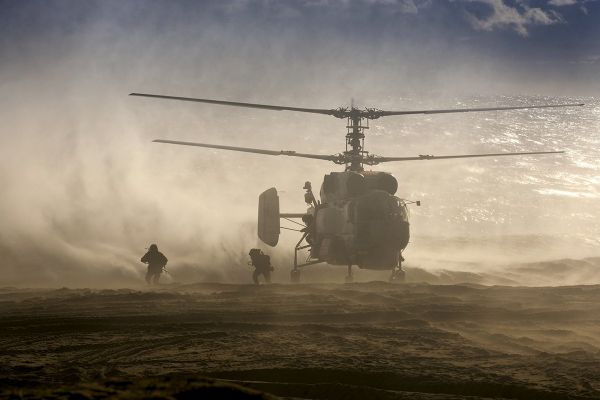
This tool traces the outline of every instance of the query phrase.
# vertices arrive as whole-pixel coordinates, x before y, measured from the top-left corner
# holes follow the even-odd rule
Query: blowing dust
[[[285,159],[164,145],[150,142],[157,138],[331,154],[343,151],[345,122],[325,117],[131,98],[126,95],[133,91],[312,107],[348,106],[352,97],[359,107],[406,109],[522,104],[578,100],[590,103],[585,109],[448,116],[418,116],[374,121],[368,133],[367,150],[379,155],[458,154],[481,152],[567,150],[565,156],[533,157],[478,161],[446,161],[374,167],[395,174],[400,184],[398,196],[424,202],[421,208],[412,207],[412,241],[405,254],[414,279],[449,282],[462,279],[484,283],[536,284],[535,274],[521,264],[597,256],[600,183],[597,177],[600,165],[591,148],[598,143],[600,104],[592,97],[555,97],[564,85],[522,84],[527,78],[487,60],[479,75],[461,60],[462,55],[438,54],[409,42],[383,41],[375,48],[357,38],[355,45],[369,56],[370,64],[340,62],[355,53],[338,31],[319,30],[326,41],[310,42],[310,33],[292,23],[275,38],[271,33],[285,22],[266,18],[262,29],[236,19],[235,9],[226,12],[216,4],[186,16],[175,4],[139,8],[139,4],[105,3],[31,10],[16,15],[11,30],[30,23],[38,29],[23,36],[19,44],[2,42],[3,64],[0,74],[0,113],[4,131],[0,138],[0,184],[4,189],[0,202],[0,251],[3,256],[2,286],[70,286],[117,287],[141,285],[145,266],[138,261],[150,243],[156,243],[169,259],[167,281],[249,282],[248,250],[257,245],[255,221],[258,194],[272,186],[279,188],[282,212],[304,211],[302,185],[309,179],[317,189],[324,174],[340,168],[321,161]],[[600,276],[594,272],[597,260],[583,273],[580,261],[570,261],[556,279],[547,278],[542,284],[598,283]],[[276,281],[287,282],[295,235],[285,232],[277,249],[267,249],[277,266]],[[306,274],[307,281],[341,279],[343,271],[316,267]],[[387,279],[386,274],[365,272],[356,279]],[[491,76],[503,71],[501,83],[490,86]],[[420,71],[421,65],[438,65],[437,69]],[[550,96],[532,96],[544,87]]]

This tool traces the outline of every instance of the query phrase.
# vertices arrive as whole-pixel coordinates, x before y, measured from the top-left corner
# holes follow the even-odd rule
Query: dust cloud
[[[153,242],[170,258],[171,280],[248,281],[247,250],[257,245],[255,222],[257,195],[271,186],[279,188],[283,211],[303,211],[302,186],[307,179],[317,188],[324,174],[336,168],[323,162],[263,157],[151,143],[156,138],[332,154],[342,151],[344,122],[321,117],[132,98],[127,93],[141,92],[325,108],[349,105],[352,98],[358,106],[407,109],[521,102],[580,100],[580,94],[552,71],[537,80],[470,47],[449,50],[429,31],[426,43],[413,40],[422,32],[368,29],[361,35],[322,22],[332,15],[311,14],[307,26],[283,6],[276,14],[234,2],[208,2],[204,8],[168,2],[108,2],[94,3],[54,2],[12,10],[8,39],[1,42],[0,95],[0,184],[4,190],[0,202],[0,251],[3,256],[2,286],[134,286],[140,284],[143,268],[138,259]],[[378,168],[399,176],[401,197],[426,200],[422,209],[413,209],[414,240],[407,251],[409,266],[423,270],[485,266],[568,257],[577,259],[595,255],[596,229],[576,231],[596,217],[597,206],[568,226],[575,239],[567,244],[558,229],[585,202],[597,201],[599,181],[587,181],[588,190],[579,197],[548,194],[567,167],[576,186],[593,175],[600,167],[589,153],[589,142],[580,142],[570,156],[538,161],[533,159],[433,165],[397,165]],[[556,113],[572,122],[569,126],[552,125],[544,113],[521,113],[506,120],[500,115],[373,121],[367,146],[377,154],[406,155],[553,149],[568,142],[557,141],[558,129],[581,128],[586,135],[598,128],[598,102],[579,126],[579,114]],[[275,264],[287,270],[294,236],[284,232],[281,246],[272,251]],[[507,246],[496,245],[494,255],[477,244],[453,245],[477,237],[491,242],[502,236]],[[522,139],[504,136],[510,127],[522,128]],[[534,237],[544,245],[532,249],[520,239]],[[593,104],[593,86],[578,82]],[[517,245],[528,249],[526,258],[518,251],[506,256]],[[531,182],[516,181],[534,168]],[[434,257],[436,246],[447,249],[442,258]],[[363,279],[386,279],[380,275],[364,274]],[[356,19],[351,9],[345,22]],[[276,279],[287,280],[287,271]]]

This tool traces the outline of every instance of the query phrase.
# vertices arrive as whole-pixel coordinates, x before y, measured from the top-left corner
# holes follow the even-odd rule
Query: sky
[[[314,0],[150,1],[0,0],[0,183],[5,190],[0,203],[0,246],[6,257],[5,285],[85,285],[112,280],[134,283],[144,271],[138,260],[151,241],[165,248],[181,278],[226,279],[243,275],[247,248],[257,244],[254,232],[257,194],[276,185],[291,212],[303,207],[301,186],[309,178],[316,187],[329,165],[301,161],[242,157],[210,151],[201,153],[150,143],[154,137],[331,154],[340,151],[340,121],[314,117],[219,108],[127,97],[132,91],[322,108],[345,106],[353,99],[358,106],[403,109],[473,105],[474,95],[485,105],[497,104],[495,96],[533,96],[540,101],[597,97],[600,91],[600,1],[588,0]],[[474,145],[429,142],[428,149],[444,152],[472,150]],[[393,150],[412,152],[420,151],[414,142]],[[456,130],[466,129],[464,120],[452,120]],[[374,142],[379,153],[386,150],[385,144]],[[436,122],[424,130],[440,129]]]
[[[41,68],[51,67],[55,60],[87,49],[101,54],[127,52],[129,67],[138,70],[151,64],[177,60],[168,71],[160,71],[166,79],[192,64],[202,70],[197,77],[208,76],[214,80],[217,63],[232,80],[254,79],[267,80],[266,73],[279,85],[280,81],[287,84],[309,75],[316,77],[311,84],[320,88],[324,79],[345,86],[361,85],[365,80],[376,89],[384,88],[433,90],[433,84],[446,88],[458,72],[461,83],[474,69],[482,74],[470,83],[485,87],[492,80],[513,81],[516,86],[525,81],[539,91],[565,90],[560,81],[568,79],[576,90],[598,91],[598,85],[589,86],[600,66],[600,27],[600,2],[590,0],[381,0],[227,1],[25,1],[1,1],[0,30],[2,59]],[[393,72],[406,73],[407,80],[383,83],[372,75],[386,76]],[[109,66],[104,59],[88,60],[90,67],[119,69],[118,60]],[[363,76],[365,69],[372,69],[370,80]]]

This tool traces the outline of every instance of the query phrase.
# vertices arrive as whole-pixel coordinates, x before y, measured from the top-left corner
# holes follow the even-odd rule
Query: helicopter
[[[253,108],[276,111],[288,111],[326,115],[346,120],[345,150],[341,153],[329,155],[296,152],[291,150],[273,150],[160,139],[152,141],[159,143],[199,147],[277,156],[287,156],[329,161],[339,165],[345,165],[344,171],[325,174],[320,190],[320,199],[316,198],[309,181],[304,186],[307,211],[299,213],[280,213],[278,191],[273,187],[259,195],[257,236],[266,244],[273,247],[278,243],[281,229],[296,230],[302,234],[294,249],[294,263],[291,273],[291,282],[300,282],[301,268],[320,263],[347,266],[346,282],[353,282],[352,267],[356,265],[359,269],[386,270],[391,271],[390,281],[405,281],[405,272],[401,265],[404,260],[402,254],[410,241],[409,204],[420,206],[420,201],[409,201],[396,196],[398,181],[390,173],[377,171],[365,171],[365,167],[389,162],[424,161],[467,158],[559,154],[565,151],[510,152],[435,156],[427,154],[409,157],[395,157],[374,155],[365,150],[365,132],[369,127],[369,121],[390,116],[441,114],[584,106],[584,103],[531,105],[499,107],[391,111],[374,108],[358,108],[353,106],[329,109],[307,108],[141,93],[130,93],[130,96],[204,103],[227,106]],[[281,226],[281,219],[300,225],[301,229],[292,229]],[[309,255],[302,260],[298,257],[306,251]]]

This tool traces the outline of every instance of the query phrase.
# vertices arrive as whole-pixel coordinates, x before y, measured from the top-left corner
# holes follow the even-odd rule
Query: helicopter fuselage
[[[397,267],[401,259],[401,253],[406,247],[409,241],[409,225],[408,212],[405,202],[394,195],[397,189],[397,181],[392,175],[381,172],[333,172],[325,176],[320,192],[321,202],[316,202],[308,209],[307,214],[303,219],[307,226],[306,230],[307,234],[306,240],[310,245],[310,259],[322,261],[336,265],[356,265],[360,268],[385,270]]]

